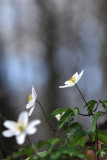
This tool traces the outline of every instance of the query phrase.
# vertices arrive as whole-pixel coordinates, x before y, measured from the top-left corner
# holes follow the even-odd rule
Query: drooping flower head
[[[16,136],[16,140],[17,144],[21,145],[22,144],[24,143],[26,135],[28,134],[29,135],[36,133],[37,129],[35,126],[39,124],[40,124],[41,121],[39,120],[34,120],[28,123],[29,118],[28,113],[29,112],[23,111],[25,112],[21,112],[18,118],[17,122],[12,121],[8,120],[6,120],[3,124],[8,130],[3,131],[2,133],[4,137],[9,137]]]
[[[63,114],[57,114],[55,117],[59,122],[62,116],[65,112],[61,113]]]
[[[59,86],[59,88],[63,88],[70,87],[74,86],[77,82],[78,84],[78,82],[82,76],[84,71],[83,69],[82,72],[79,74],[76,72],[69,80],[64,83],[66,85],[62,86]]]
[[[37,98],[37,94],[33,85],[32,86],[32,94],[29,95],[28,104],[26,106],[27,109],[31,108],[29,112],[29,115],[30,117],[35,107],[35,102]]]

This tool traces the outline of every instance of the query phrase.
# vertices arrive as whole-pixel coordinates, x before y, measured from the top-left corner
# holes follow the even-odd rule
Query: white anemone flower
[[[59,86],[59,88],[63,88],[70,87],[74,86],[77,82],[78,84],[78,82],[82,76],[84,71],[83,69],[82,72],[79,74],[76,72],[69,80],[64,83],[66,85],[62,86]]]
[[[29,116],[31,116],[31,115],[34,110],[35,106],[35,102],[37,98],[37,94],[33,85],[32,86],[32,94],[29,95],[28,104],[26,106],[27,109],[31,108],[29,112]]]
[[[62,116],[65,112],[61,113],[63,114],[57,114],[55,117],[59,122]]]
[[[18,118],[18,121],[16,122],[8,120],[7,120],[2,124],[7,128],[9,129],[4,131],[3,130],[2,135],[5,137],[9,137],[16,136],[16,140],[17,144],[21,145],[22,144],[24,143],[26,135],[29,134],[27,135],[31,135],[35,133],[36,133],[37,129],[38,128],[34,127],[42,122],[39,120],[34,120],[28,123],[29,118],[28,113],[29,112],[23,111],[25,112],[21,112]]]

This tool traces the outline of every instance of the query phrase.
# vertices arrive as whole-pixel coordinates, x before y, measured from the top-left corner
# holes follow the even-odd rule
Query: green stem
[[[96,122],[96,138],[97,150],[99,150],[98,145],[98,127]],[[97,160],[99,160],[99,155],[97,153]]]
[[[77,88],[84,101],[86,105],[90,111],[92,116],[94,115],[87,103],[82,93],[77,84],[74,85],[77,87]]]
[[[30,136],[26,136],[31,146],[32,146],[32,143],[29,137]]]
[[[44,115],[45,119],[47,122],[49,126],[52,131],[53,135],[54,134],[57,138],[58,136],[55,131],[52,127],[48,120],[47,121],[47,117],[44,110],[42,105],[41,104],[37,99],[36,101],[40,106]]]
[[[68,138],[67,136],[67,138],[68,143],[71,147],[71,144]]]
[[[54,135],[55,136],[60,138],[60,137],[59,133],[56,133],[54,129],[53,129],[51,125],[47,119],[47,117],[44,110],[42,105],[41,104],[38,100],[36,100],[37,102],[40,106],[44,115],[45,119],[45,121],[46,119],[49,126],[52,131],[52,132]],[[70,142],[68,138],[67,139],[67,140],[70,145]]]
[[[36,152],[38,151],[35,151],[36,157],[37,155],[38,160],[42,160],[41,159],[38,153]],[[32,143],[28,135],[27,138],[31,146],[32,146]]]

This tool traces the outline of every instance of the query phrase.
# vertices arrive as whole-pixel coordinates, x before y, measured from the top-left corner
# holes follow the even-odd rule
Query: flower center
[[[30,94],[28,100],[28,104],[32,99],[33,101],[32,95],[33,94]]]
[[[60,120],[62,116],[62,115],[61,113],[60,116]]]
[[[72,76],[69,80],[70,85],[71,84],[76,82],[77,79],[75,75],[73,78]]]
[[[64,112],[59,115],[59,116],[61,120],[62,115],[63,117]]]
[[[24,131],[26,126],[25,125],[23,122],[17,122],[15,126],[17,130],[21,132]]]

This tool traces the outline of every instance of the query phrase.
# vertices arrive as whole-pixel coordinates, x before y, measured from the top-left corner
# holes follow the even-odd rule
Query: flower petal
[[[24,131],[22,134],[21,132],[21,134],[16,136],[16,140],[17,144],[22,145],[23,144],[25,140],[26,134]]]
[[[26,130],[27,134],[31,135],[37,132],[37,128],[34,128],[34,127],[30,129],[29,128]]]
[[[11,130],[14,130],[16,122],[8,120],[6,120],[3,124],[5,127]]]
[[[2,135],[5,137],[11,137],[15,135],[13,131],[11,130],[6,130],[2,132]]]
[[[32,98],[34,98],[35,102],[37,98],[37,94],[33,85],[32,86]]]
[[[74,77],[78,78],[78,72],[77,72],[71,77],[73,78]]]
[[[84,72],[84,70],[82,70],[78,77],[76,84],[78,82],[82,76]]]
[[[60,114],[58,114],[54,117],[59,121],[60,121]]]
[[[27,129],[29,128],[30,129],[36,126],[37,125],[38,125],[42,122],[39,120],[34,120],[30,122],[29,123]]]
[[[28,112],[26,111],[22,111],[24,112],[21,112],[18,118],[18,121],[24,123],[27,127],[28,121]]]
[[[35,100],[34,99],[30,101],[26,106],[27,110],[28,109],[35,105]]]
[[[59,86],[59,88],[64,88],[71,87],[75,85],[75,83],[66,85],[62,86]]]
[[[30,109],[29,114],[29,116],[31,116],[34,110],[35,106],[34,106]]]
[[[70,81],[64,81],[66,82],[63,84],[68,85],[70,84]]]

